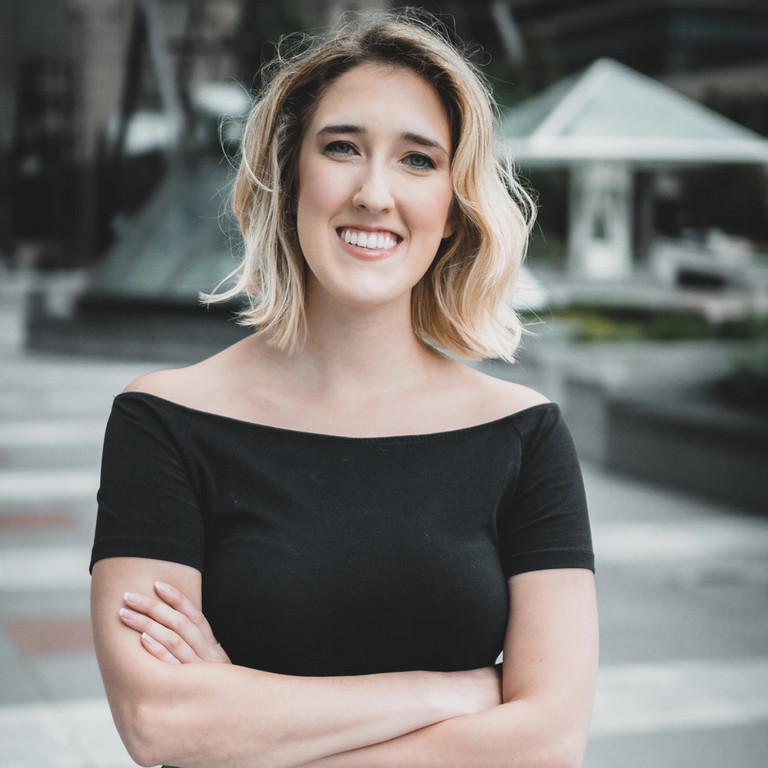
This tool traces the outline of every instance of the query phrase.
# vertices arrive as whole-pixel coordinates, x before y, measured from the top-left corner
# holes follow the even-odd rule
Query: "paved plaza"
[[[584,467],[594,526],[602,631],[602,661],[592,738],[585,768],[762,768],[768,765],[768,517],[750,516],[700,500]],[[88,614],[88,559],[93,526],[101,439],[112,397],[131,379],[156,365],[43,356],[22,352],[12,343],[0,348],[0,765],[9,768],[120,768],[132,765],[112,726],[93,653]]]

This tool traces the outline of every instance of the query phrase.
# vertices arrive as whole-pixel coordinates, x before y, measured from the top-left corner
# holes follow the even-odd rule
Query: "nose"
[[[386,169],[376,163],[370,163],[361,170],[361,177],[358,182],[358,187],[353,197],[352,201],[355,206],[370,213],[380,213],[390,211],[394,205],[394,200]]]

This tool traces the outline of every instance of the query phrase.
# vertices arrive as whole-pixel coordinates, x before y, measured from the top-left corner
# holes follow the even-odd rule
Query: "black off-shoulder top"
[[[186,564],[202,571],[203,610],[233,663],[279,673],[301,675],[346,675],[418,669],[455,670],[491,665],[501,650],[508,617],[507,579],[521,572],[553,568],[595,568],[583,484],[573,443],[556,404],[541,404],[485,424],[440,433],[364,438],[325,435],[266,426],[193,409],[145,393],[123,393],[116,398],[106,431],[92,562],[117,555],[153,558]]]

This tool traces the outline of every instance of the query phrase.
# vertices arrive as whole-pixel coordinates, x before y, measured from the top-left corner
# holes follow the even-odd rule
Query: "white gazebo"
[[[568,251],[569,269],[581,276],[594,279],[619,279],[631,274],[633,170],[706,163],[745,163],[768,164],[768,140],[670,88],[611,59],[599,59],[581,73],[565,79],[505,112],[503,119],[503,135],[514,161],[526,166],[558,165],[571,168],[570,217]]]

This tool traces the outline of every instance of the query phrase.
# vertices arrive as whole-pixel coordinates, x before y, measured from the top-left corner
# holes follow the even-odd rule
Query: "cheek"
[[[316,212],[319,207],[318,202],[322,200],[322,196],[319,193],[320,184],[317,174],[312,172],[311,168],[306,166],[306,164],[301,164],[298,169],[300,182],[298,185],[297,208],[298,225],[301,229],[302,221],[312,217]]]
[[[299,187],[296,210],[297,218],[297,231],[302,249],[312,243],[317,243],[319,238],[328,234],[327,228],[331,219],[343,209],[348,198],[348,191],[344,183],[343,175],[333,173],[328,167],[309,162],[299,166]]]
[[[419,196],[418,203],[413,209],[413,216],[430,230],[430,236],[441,239],[451,233],[449,225],[453,201],[452,189],[442,185]]]

